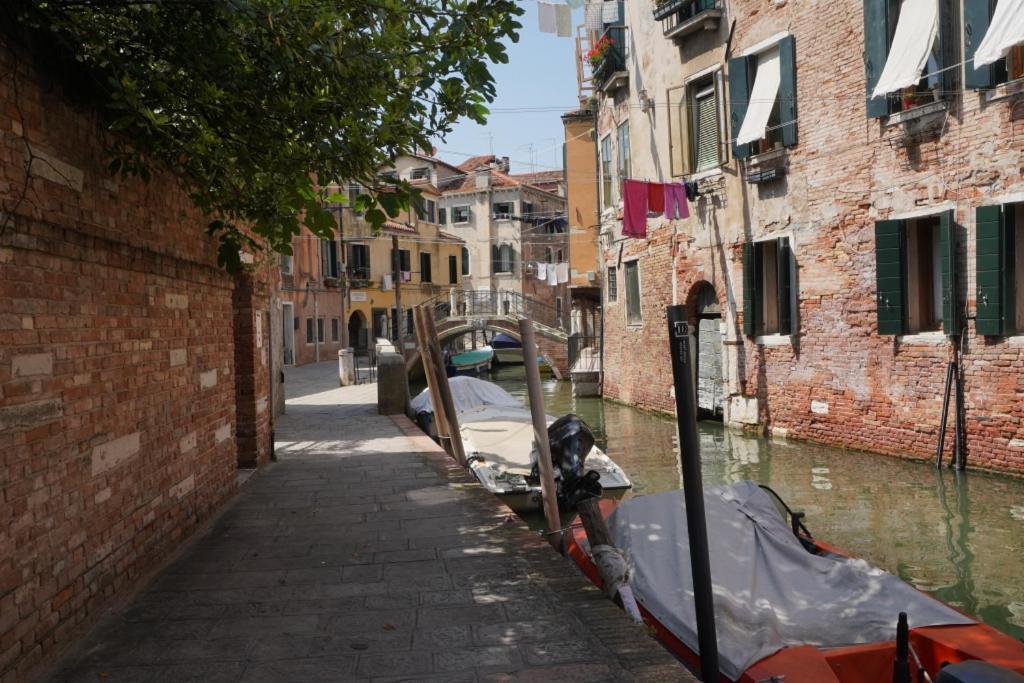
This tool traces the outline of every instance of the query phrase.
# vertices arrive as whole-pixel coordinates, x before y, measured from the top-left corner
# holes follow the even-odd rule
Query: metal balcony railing
[[[599,86],[615,73],[626,69],[626,57],[628,53],[626,43],[626,32],[624,26],[610,26],[603,33],[598,43],[604,40],[610,40],[611,44],[600,60],[594,65],[592,70],[594,83]]]

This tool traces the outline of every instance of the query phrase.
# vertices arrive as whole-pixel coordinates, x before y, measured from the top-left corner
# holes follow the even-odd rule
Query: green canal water
[[[794,509],[806,511],[805,523],[815,536],[898,575],[902,579],[1016,638],[1024,639],[1024,482],[976,472],[938,472],[928,464],[808,444],[740,435],[713,422],[701,422],[700,435],[704,485],[715,485],[748,479],[772,486]],[[675,446],[675,421],[597,398],[573,398],[570,383],[544,380],[546,413],[557,416],[574,411],[592,427],[600,447],[629,474],[635,484],[631,495],[642,495],[680,488],[681,482]],[[513,395],[526,401],[526,388],[522,367],[502,367],[490,377]]]

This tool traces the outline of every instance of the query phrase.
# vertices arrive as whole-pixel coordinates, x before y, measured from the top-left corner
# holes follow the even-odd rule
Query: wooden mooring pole
[[[424,334],[424,341],[428,348],[433,365],[448,430],[448,434],[453,456],[460,465],[466,466],[466,457],[454,404],[438,340],[435,320],[432,307],[428,306],[421,308],[423,318]]]
[[[438,438],[441,444],[450,455],[454,457],[450,439],[449,422],[445,413],[438,380],[427,340],[427,336],[422,307],[418,306],[413,309],[413,314],[416,338],[418,348],[425,377],[431,397],[431,402],[433,410],[433,419]]]
[[[563,552],[561,525],[547,429],[547,424],[538,365],[533,323],[529,318],[522,318],[519,324],[530,407],[538,456],[538,467],[540,474],[543,504],[548,540],[557,551]]]

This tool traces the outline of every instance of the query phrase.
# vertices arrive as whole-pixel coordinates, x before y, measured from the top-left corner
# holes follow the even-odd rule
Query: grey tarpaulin
[[[456,376],[448,379],[456,413],[461,413],[485,406],[510,407],[523,407],[522,402],[518,400],[493,383],[471,377]],[[432,403],[429,389],[425,389],[411,401],[411,408],[413,415],[433,412]]]
[[[898,612],[907,611],[911,628],[929,625],[975,623],[970,619],[862,560],[812,555],[796,539],[769,495],[752,482],[741,482],[733,485],[709,488],[704,493],[709,535],[717,634],[722,673],[734,681],[753,663],[787,646],[808,644],[823,648],[894,639]],[[632,586],[638,602],[696,653],[697,639],[684,498],[681,490],[629,499],[608,516],[609,526],[615,545],[627,553],[633,562]]]

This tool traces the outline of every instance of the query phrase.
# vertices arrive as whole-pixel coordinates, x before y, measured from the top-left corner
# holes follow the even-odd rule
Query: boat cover
[[[491,340],[491,346],[495,349],[522,349],[522,344],[518,340],[511,336],[503,333],[496,333]]]
[[[471,377],[456,376],[448,379],[456,413],[462,413],[483,406],[514,407],[523,408],[522,402],[513,397],[494,383]],[[411,408],[414,415],[433,412],[430,390],[426,388],[411,401]]]
[[[471,366],[483,363],[489,361],[493,355],[493,349],[489,346],[484,346],[478,349],[465,351],[451,357],[450,363],[455,366]]]
[[[911,628],[933,625],[975,623],[971,619],[862,560],[811,554],[804,549],[769,495],[754,482],[745,481],[733,485],[707,488],[704,495],[708,528],[719,656],[722,673],[736,681],[749,666],[787,646],[806,645],[833,647],[894,639],[898,612],[907,612]],[[616,545],[628,553],[634,564],[633,589],[639,602],[695,653],[698,649],[692,579],[683,490],[632,498],[619,506],[607,519]]]

